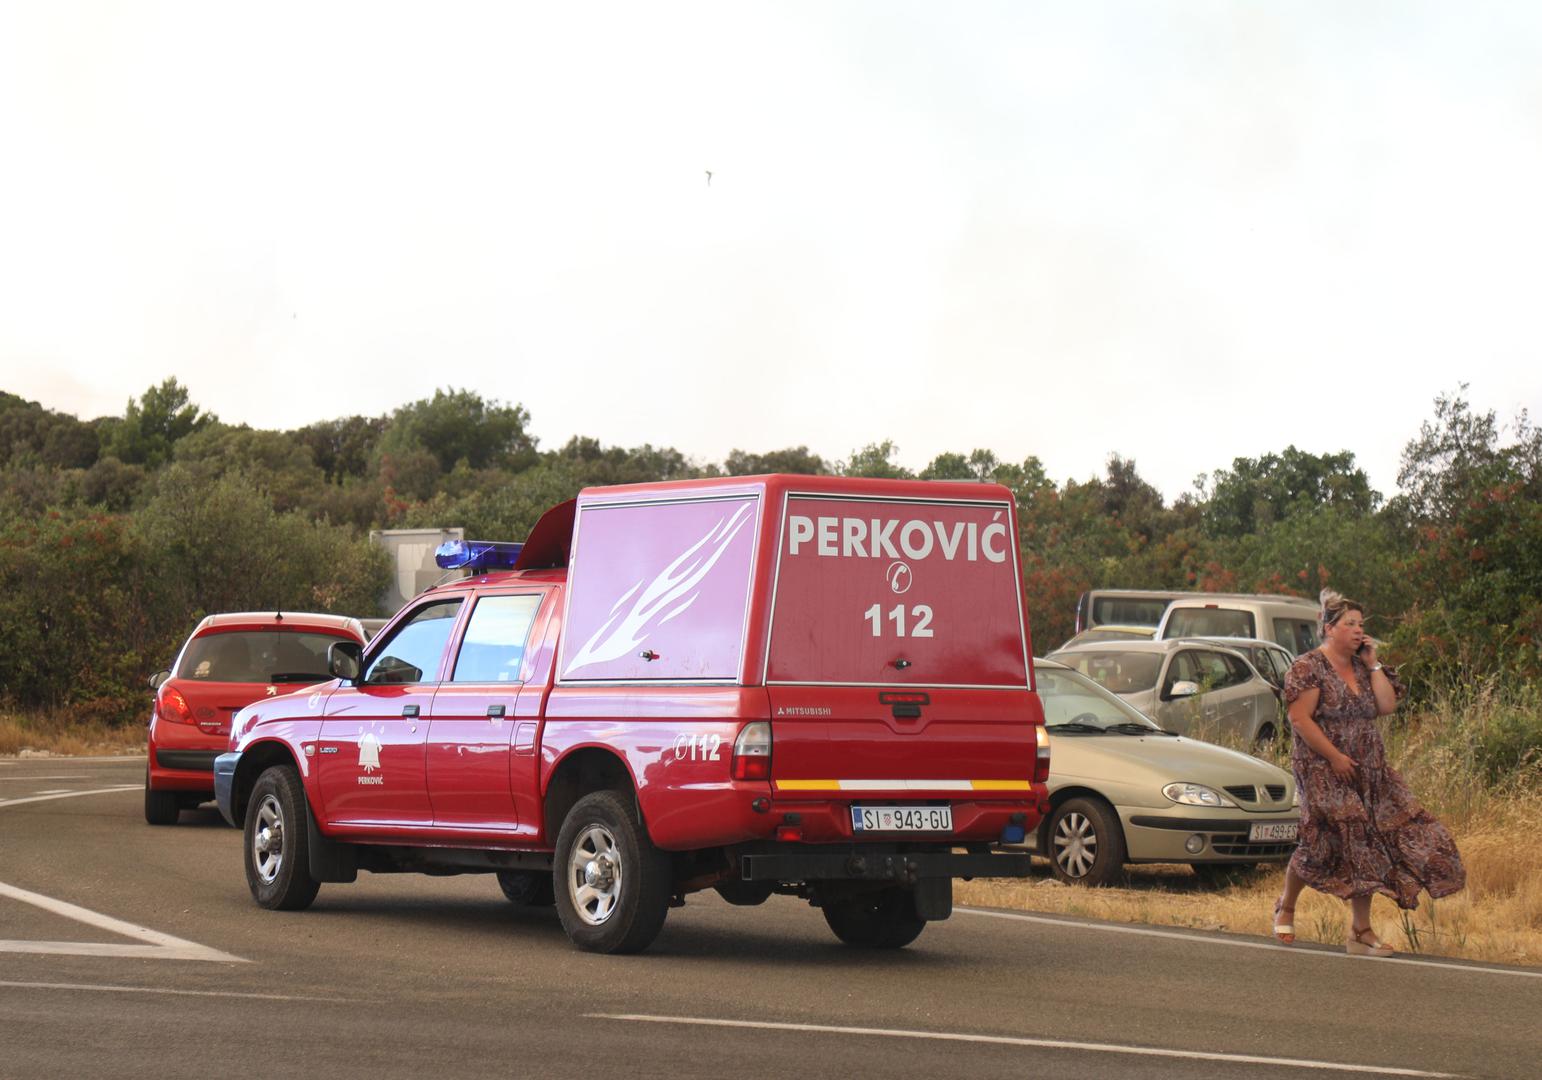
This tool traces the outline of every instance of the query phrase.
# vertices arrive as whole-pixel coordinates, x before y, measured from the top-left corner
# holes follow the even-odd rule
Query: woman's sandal
[[[1276,901],[1273,912],[1273,934],[1281,944],[1289,946],[1295,944],[1295,937],[1293,923],[1280,921],[1284,912],[1289,911],[1293,920],[1294,907],[1284,908],[1281,898]]]
[[[1346,943],[1347,955],[1383,958],[1394,956],[1396,951],[1384,943],[1374,934],[1372,927],[1357,929],[1352,927],[1351,934]]]

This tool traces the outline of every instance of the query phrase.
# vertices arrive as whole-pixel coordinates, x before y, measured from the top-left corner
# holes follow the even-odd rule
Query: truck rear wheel
[[[559,918],[571,941],[582,949],[603,953],[632,953],[644,950],[662,929],[670,901],[671,865],[668,856],[652,845],[629,798],[610,790],[590,793],[571,808],[558,835],[555,853],[555,900]]]
[[[302,782],[292,766],[272,766],[262,773],[253,788],[245,817],[243,849],[246,875],[250,891],[259,905],[272,910],[300,910],[310,906],[319,889],[319,882],[310,875],[308,844],[308,806]]]
[[[903,888],[893,886],[872,892],[825,900],[822,905],[822,911],[829,927],[842,942],[855,947],[897,949],[914,942],[927,923],[917,915],[912,894]]]

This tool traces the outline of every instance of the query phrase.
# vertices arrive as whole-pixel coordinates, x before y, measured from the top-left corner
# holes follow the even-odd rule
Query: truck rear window
[[[891,685],[1026,687],[1027,661],[1011,503],[880,499],[790,494],[787,499],[780,537],[766,676],[768,682]]]

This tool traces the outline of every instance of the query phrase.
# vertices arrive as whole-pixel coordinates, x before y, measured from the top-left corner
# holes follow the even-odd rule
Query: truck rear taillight
[[[1041,724],[1034,726],[1037,744],[1033,783],[1045,783],[1049,780],[1050,758],[1050,743],[1046,728]]]
[[[170,687],[163,687],[158,695],[157,710],[162,719],[171,722],[189,724],[193,722],[192,711],[185,698],[177,689]]]
[[[771,759],[772,739],[771,724],[761,721],[748,724],[741,731],[735,741],[731,763],[731,777],[736,780],[769,780],[771,773]]]

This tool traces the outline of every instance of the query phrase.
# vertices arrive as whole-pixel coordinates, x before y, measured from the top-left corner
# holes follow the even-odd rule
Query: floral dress
[[[1285,677],[1284,696],[1289,705],[1311,688],[1321,691],[1313,718],[1334,745],[1358,763],[1355,780],[1340,780],[1329,764],[1300,738],[1294,740],[1291,763],[1302,803],[1299,842],[1290,864],[1301,879],[1319,891],[1345,899],[1379,892],[1395,900],[1401,908],[1416,909],[1421,888],[1435,899],[1458,891],[1465,885],[1465,870],[1453,840],[1446,828],[1418,804],[1404,780],[1386,761],[1383,741],[1376,725],[1377,709],[1369,671],[1358,655],[1351,660],[1356,686],[1348,687],[1320,649],[1300,656]],[[1400,700],[1405,691],[1390,668],[1384,668]]]

